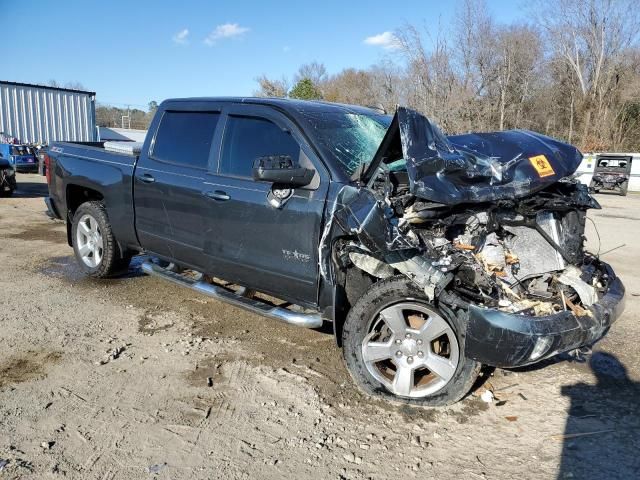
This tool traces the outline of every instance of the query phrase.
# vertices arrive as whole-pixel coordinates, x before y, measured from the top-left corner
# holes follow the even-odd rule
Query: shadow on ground
[[[636,478],[640,469],[640,456],[638,452],[640,445],[640,384],[630,380],[625,367],[614,355],[603,352],[594,352],[589,361],[589,365],[597,380],[595,385],[579,383],[562,388],[562,395],[569,397],[570,405],[564,434],[556,439],[563,442],[562,455],[558,478],[560,480],[571,478],[588,480],[603,479],[625,479]]]

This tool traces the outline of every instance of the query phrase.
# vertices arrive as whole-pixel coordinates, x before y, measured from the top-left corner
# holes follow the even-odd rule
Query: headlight
[[[536,341],[534,348],[530,356],[530,360],[534,361],[546,354],[552,345],[553,337],[549,336],[539,336]]]

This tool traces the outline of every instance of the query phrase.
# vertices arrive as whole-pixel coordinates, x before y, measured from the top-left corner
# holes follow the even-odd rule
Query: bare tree
[[[407,93],[405,82],[403,80],[403,71],[399,66],[387,59],[371,67],[369,72],[371,77],[371,86],[376,106],[380,105],[388,112],[392,112],[399,103],[406,103]]]
[[[449,24],[431,21],[424,29],[408,24],[394,31],[400,47],[389,52],[384,61],[365,69],[347,68],[330,76],[322,63],[314,62],[301,66],[293,76],[295,80],[308,78],[326,100],[364,105],[381,105],[390,113],[399,102],[416,109],[436,121],[447,132],[456,133],[478,130],[525,128],[542,132],[575,143],[585,151],[596,149],[640,149],[640,46],[637,41],[640,30],[640,9],[634,7],[637,0],[534,0],[533,22],[501,24],[494,19],[485,0],[459,0],[454,20]],[[261,95],[286,96],[289,89],[287,80],[273,81],[264,76],[258,79]]]
[[[286,97],[289,90],[289,84],[286,78],[283,78],[279,80],[269,79],[266,75],[262,75],[256,79],[259,85],[259,90],[255,91],[253,95],[260,97]]]
[[[65,88],[75,90],[86,90],[82,83],[76,81],[68,82],[67,82],[63,84],[59,82],[54,79],[52,79],[47,82],[48,86],[56,88]]]
[[[409,90],[406,103],[434,118],[445,130],[454,131],[460,127],[459,105],[457,103],[459,88],[459,82],[452,67],[450,48],[444,36],[439,33],[434,42],[434,46],[431,51],[426,48],[421,34],[415,26],[407,25],[402,29],[395,32],[401,51],[405,57],[407,63],[406,78]]]
[[[350,68],[344,70],[325,81],[323,87],[325,100],[337,102],[372,106],[378,103],[373,88],[373,75],[367,71]]]
[[[578,100],[583,130],[581,142],[585,144],[590,141],[591,132],[599,132],[611,125],[610,104],[620,65],[622,53],[633,45],[637,39],[640,20],[637,4],[634,0],[537,0],[536,5],[537,18],[547,34],[550,50],[568,65],[577,85],[577,98],[572,97],[572,101]]]
[[[497,126],[500,131],[508,127],[519,127],[523,110],[533,91],[542,61],[542,50],[539,36],[536,31],[524,25],[514,25],[497,29],[496,36],[496,50],[495,55],[498,60],[495,65],[495,73],[488,81],[490,90],[495,90],[498,108],[498,116]],[[495,82],[495,87],[491,84]]]
[[[294,84],[306,78],[312,81],[314,85],[321,87],[326,80],[328,76],[326,68],[324,64],[314,61],[313,62],[306,64],[301,65],[296,73],[293,78],[293,82]]]

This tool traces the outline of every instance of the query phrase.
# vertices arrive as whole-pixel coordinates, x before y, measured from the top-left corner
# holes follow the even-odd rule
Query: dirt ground
[[[355,390],[331,334],[297,328],[268,320],[140,273],[134,262],[127,277],[106,281],[91,280],[80,275],[66,241],[65,226],[44,216],[44,179],[35,175],[18,175],[19,190],[12,199],[0,199],[0,478],[157,479],[327,478],[368,479],[404,478],[473,479],[637,478],[640,467],[640,360],[638,323],[640,308],[640,196],[597,195],[604,208],[589,215],[600,234],[600,253],[620,247],[604,255],[627,284],[627,307],[624,315],[587,358],[561,357],[527,369],[490,372],[467,399],[449,408],[421,409],[392,405],[366,397]],[[495,393],[495,401],[485,404],[478,396],[488,387]],[[599,250],[593,224],[589,223],[590,248]]]

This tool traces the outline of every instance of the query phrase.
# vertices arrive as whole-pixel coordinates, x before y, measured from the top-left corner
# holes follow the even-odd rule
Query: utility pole
[[[121,126],[124,130],[125,128],[130,129],[131,127],[130,106],[131,105],[127,105],[127,115],[123,115],[121,119]],[[125,127],[125,119],[126,119],[128,126]]]

